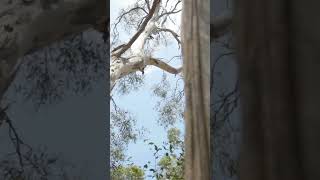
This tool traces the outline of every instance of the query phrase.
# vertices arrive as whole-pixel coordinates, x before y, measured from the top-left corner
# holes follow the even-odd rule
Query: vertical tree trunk
[[[185,142],[186,146],[185,163],[185,179],[190,180],[209,180],[210,176],[210,126],[209,119],[210,89],[210,26],[210,4],[209,0],[184,0],[183,5],[182,26],[183,24],[182,42],[184,62],[183,67],[183,72],[185,80],[186,110],[185,115],[186,133]]]
[[[320,164],[320,158],[319,154],[320,148],[320,116],[319,112],[320,102],[320,64],[318,63],[320,42],[320,27],[318,21],[312,20],[320,18],[319,2],[314,0],[308,1],[260,0],[238,0],[236,6],[237,11],[235,17],[238,46],[238,52],[240,71],[240,86],[243,115],[243,141],[240,178],[246,180],[299,180],[320,179],[320,173],[318,169]]]

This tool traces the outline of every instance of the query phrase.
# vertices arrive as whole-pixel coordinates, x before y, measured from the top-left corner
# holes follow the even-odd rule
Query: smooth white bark
[[[169,73],[175,74],[179,74],[182,70],[182,68],[175,68],[164,62],[145,53],[145,45],[150,35],[155,32],[161,30],[159,20],[160,16],[159,11],[160,7],[160,3],[158,3],[156,8],[152,15],[152,16],[146,25],[141,33],[133,43],[130,48],[130,55],[127,59],[116,54],[122,50],[122,47],[113,52],[111,56],[110,75],[110,86],[112,90],[116,83],[116,81],[129,74],[139,71],[143,72],[145,67],[150,65],[155,66]],[[167,30],[169,29],[164,29]]]

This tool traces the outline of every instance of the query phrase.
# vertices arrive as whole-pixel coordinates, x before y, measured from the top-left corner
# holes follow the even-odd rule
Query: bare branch
[[[122,44],[118,46],[113,49],[112,52],[114,52],[126,45],[127,44]]]
[[[150,10],[150,11],[145,20],[142,24],[140,28],[136,33],[129,41],[127,44],[122,47],[119,51],[112,54],[112,56],[119,57],[126,51],[131,47],[131,46],[144,30],[149,21],[152,17],[157,7],[160,3],[161,0],[154,0],[152,7]]]
[[[213,69],[215,69],[215,68],[222,58],[226,56],[234,55],[236,53],[232,52],[226,52],[228,53],[223,53],[218,56],[213,64]]]
[[[146,9],[142,7],[137,4],[135,6],[128,10],[122,10],[122,11],[118,18],[117,16],[117,21],[114,23],[113,28],[113,33],[112,37],[113,35],[113,41],[112,43],[113,45],[118,37],[119,33],[117,28],[120,23],[123,19],[125,19],[126,16],[133,12],[143,11],[147,16],[148,14],[148,13]]]
[[[156,30],[160,32],[161,31],[162,31],[171,33],[178,43],[180,47],[181,42],[179,38],[180,37],[177,33],[170,29],[164,28],[159,28]]]
[[[150,9],[150,4],[149,0],[145,0],[145,2],[149,11],[150,11],[151,7]]]
[[[145,12],[147,14],[149,13],[144,9],[142,7],[136,6],[138,7],[135,7],[123,13],[117,18],[119,20],[115,23],[115,27],[119,24],[124,16],[132,12],[132,11],[141,10]]]
[[[178,68],[175,68],[171,66],[163,61],[155,58],[151,58],[147,61],[147,65],[152,65],[157,67],[169,73],[174,74],[178,74],[182,72],[182,67]]]
[[[179,13],[181,10],[180,8],[180,10],[176,10],[178,5],[183,1],[179,0],[175,5],[174,8],[169,11],[164,13],[160,15],[159,14],[159,19],[164,16],[167,15]]]
[[[113,69],[111,66],[111,80],[110,85],[111,83],[111,91],[115,85],[117,80],[121,79],[123,77],[135,72],[140,71],[143,73],[146,66],[154,66],[159,68],[169,73],[174,74],[178,74],[182,72],[182,67],[179,68],[175,68],[170,65],[162,60],[158,58],[154,58],[150,57],[144,61],[141,57],[133,56],[122,62],[119,58],[114,61],[118,61],[118,64],[113,63],[114,67]]]

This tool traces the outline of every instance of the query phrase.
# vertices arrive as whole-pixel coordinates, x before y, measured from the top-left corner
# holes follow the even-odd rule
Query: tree
[[[184,1],[184,14],[183,18],[184,30],[182,43],[184,51],[184,76],[186,84],[186,120],[187,124],[186,153],[186,178],[197,179],[209,179],[209,114],[208,116],[209,108],[209,87],[207,87],[209,78],[208,70],[209,54],[207,48],[209,45],[209,1],[191,1]],[[155,0],[151,3],[150,1],[138,1],[143,3],[144,8],[138,7],[134,10],[138,10],[145,14],[142,18],[141,23],[136,21],[137,32],[127,43],[120,45],[113,49],[111,56],[110,78],[111,90],[125,77],[129,77],[134,72],[143,71],[146,66],[155,66],[173,74],[179,74],[182,70],[182,68],[174,68],[160,59],[155,57],[144,48],[148,38],[152,39],[155,32],[163,32],[170,33],[180,43],[177,33],[169,29],[161,27],[167,21],[169,16],[180,11],[176,9],[176,5],[170,13],[170,9],[161,11],[161,5],[166,6],[165,2],[159,0]],[[12,54],[12,48],[8,48],[0,54],[9,59],[15,59],[29,51],[29,47],[37,48],[56,40],[66,34],[79,32],[87,28],[86,24],[96,24],[96,20],[101,16],[95,14],[95,12],[102,12],[100,8],[104,10],[103,1],[96,1],[86,4],[84,0],[79,2],[82,8],[74,10],[70,7],[80,7],[64,2],[58,5],[42,4],[42,8],[46,9],[51,8],[56,10],[48,11],[34,11],[35,5],[31,2],[23,7],[30,7],[34,12],[43,13],[28,21],[26,28],[21,29],[28,29],[27,34],[22,33],[18,27],[18,43],[12,43],[18,45],[19,53]],[[15,72],[14,66],[18,65],[15,60],[9,63],[5,63],[6,67],[2,72],[2,93],[8,87],[4,85],[10,83],[11,71]],[[49,34],[53,32],[53,36],[49,36],[46,30],[40,32],[29,30],[36,25],[49,21],[52,25]],[[12,26],[5,26],[3,34],[8,35],[12,30]],[[42,37],[34,38],[34,34],[42,34],[46,37],[54,37],[47,39]],[[29,42],[33,42],[32,39],[36,42],[34,46],[30,46]],[[4,2],[2,7],[9,7]],[[15,7],[19,7],[22,5],[17,3]],[[202,157],[207,160],[201,162]],[[82,14],[90,19],[83,18]],[[177,1],[177,6],[182,1]],[[160,20],[164,20],[161,22],[155,23]],[[72,33],[65,29],[72,30]],[[201,151],[200,147],[205,147]],[[55,13],[60,15],[64,16],[57,16]],[[202,106],[196,106],[197,103]],[[196,145],[199,141],[200,145]]]
[[[239,159],[241,139],[241,125],[239,82],[237,61],[236,57],[235,40],[234,32],[231,25],[233,8],[232,1],[215,1],[211,7],[211,15],[212,14],[217,15],[211,18],[211,65],[211,76],[210,83],[211,99],[210,112],[211,156],[212,179],[230,178],[235,179],[239,179]],[[213,6],[219,7],[220,15],[212,7]],[[217,32],[221,31],[216,36],[213,31]]]
[[[112,107],[111,112],[111,124],[112,128],[111,141],[111,151],[112,167],[119,166],[125,159],[124,151],[129,141],[135,141],[139,133],[137,129],[134,128],[135,122],[133,115],[123,108],[118,106],[112,95],[116,93],[124,94],[129,93],[131,89],[136,89],[143,83],[144,69],[152,66],[157,67],[165,71],[161,82],[153,88],[154,95],[161,99],[156,108],[159,113],[159,123],[166,127],[173,125],[177,121],[182,118],[184,93],[181,89],[182,78],[179,74],[183,68],[175,68],[168,62],[174,60],[179,60],[179,56],[166,60],[155,56],[157,49],[160,45],[166,45],[173,40],[180,46],[180,39],[179,32],[169,28],[168,24],[173,23],[172,17],[181,11],[181,1],[177,0],[161,1],[157,0],[151,1],[144,1],[138,0],[131,6],[126,9],[123,9],[114,23],[112,23],[111,44],[112,45],[110,70],[111,98]],[[171,88],[168,82],[166,73],[176,74],[177,80],[176,86]],[[121,42],[121,37],[126,31],[131,37],[125,42]]]
[[[22,97],[25,100],[31,100],[37,109],[47,104],[58,103],[69,93],[75,93],[79,95],[84,95],[89,92],[91,87],[100,79],[104,79],[106,74],[104,66],[106,63],[105,58],[107,55],[106,47],[102,40],[93,42],[88,38],[88,34],[100,34],[91,31],[82,33],[74,36],[68,37],[63,41],[55,43],[50,46],[41,49],[24,57],[23,58],[17,77],[21,80],[20,82],[14,81],[10,86],[9,90],[16,92],[16,96]],[[0,172],[7,173],[7,169],[11,170],[8,177],[18,175],[25,178],[31,175],[34,177],[50,178],[54,176],[60,176],[66,179],[69,177],[70,168],[68,160],[62,158],[58,155],[42,151],[37,151],[37,147],[30,146],[24,139],[24,134],[21,133],[21,128],[15,119],[7,115],[6,111],[11,107],[9,106],[1,112],[1,118],[4,122],[1,127],[1,130],[6,132],[8,128],[8,136],[13,144],[14,152],[4,156],[0,164],[1,168]],[[46,165],[44,162],[52,157],[58,158],[56,162]],[[2,101],[11,105],[11,101],[7,101],[6,98]],[[39,165],[41,171],[37,170]]]
[[[319,56],[319,33],[320,28],[319,23],[315,23],[313,19],[319,18],[320,14],[317,8],[319,1],[304,2],[300,1],[247,1],[239,0],[236,5],[235,26],[240,74],[240,86],[243,120],[243,137],[240,167],[240,178],[248,180],[259,179],[320,179],[318,165],[320,161],[318,152],[319,148],[319,138],[320,118],[318,110],[320,100],[319,91],[319,77],[319,66],[316,62]]]
[[[184,160],[184,142],[179,129],[175,128],[170,128],[167,132],[167,142],[163,142],[162,146],[157,145],[152,142],[147,143],[153,148],[151,148],[154,152],[154,163],[153,166],[150,160],[143,167],[151,173],[150,177],[160,180],[170,179],[171,180],[180,180],[184,179],[184,169],[185,165]]]
[[[166,32],[171,34],[177,41],[180,45],[179,35],[172,30],[165,27],[166,23],[171,15],[180,12],[179,8],[180,0],[176,0],[176,4],[172,9],[168,9],[167,4],[163,1],[159,0],[154,0],[151,5],[151,1],[147,0],[148,1],[137,1],[134,7],[123,13],[119,16],[118,21],[115,25],[116,26],[124,17],[132,15],[132,12],[140,14],[142,12],[142,19],[135,20],[132,22],[127,22],[133,20],[133,18],[128,18],[126,22],[134,27],[138,29],[128,42],[125,43],[113,48],[111,54],[110,78],[111,91],[119,79],[132,73],[139,71],[143,72],[146,66],[155,66],[169,73],[175,74],[179,74],[183,68],[175,68],[171,66],[163,60],[152,56],[151,52],[146,51],[146,43],[152,35],[158,36],[155,39],[159,38],[160,33]],[[114,34],[115,36],[118,30],[114,29]]]
[[[81,71],[82,74],[94,69],[95,65],[104,66],[99,65],[101,58],[102,51],[98,53],[92,49],[102,49],[96,47],[92,48],[92,43],[87,43],[82,33],[93,28],[103,33],[107,34],[107,2],[102,0],[92,1],[80,0],[71,2],[59,1],[24,1],[4,1],[0,2],[0,45],[0,59],[1,63],[0,72],[0,89],[1,111],[0,127],[9,129],[9,137],[13,144],[15,151],[2,159],[1,164],[1,174],[4,179],[27,178],[31,179],[48,178],[52,176],[61,176],[61,178],[72,178],[67,176],[65,170],[61,165],[59,157],[56,156],[30,146],[24,141],[11,118],[7,115],[7,111],[10,107],[10,102],[6,101],[4,97],[7,90],[15,87],[14,80],[19,73],[26,72],[25,78],[28,82],[27,86],[21,84],[16,86],[27,88],[18,90],[27,98],[34,98],[35,104],[40,105],[48,101],[55,100],[63,97],[61,82],[61,76],[52,73],[52,64],[56,63],[60,65],[60,73],[70,73],[76,76]],[[87,82],[95,79],[91,77],[83,80],[83,74],[79,79],[73,82],[78,82],[75,91],[86,91],[88,86]],[[59,173],[52,170],[62,168]],[[58,50],[59,53],[52,52],[52,49]],[[81,70],[77,69],[77,65],[82,66]],[[76,48],[72,53],[69,48]],[[88,67],[88,60],[93,60]],[[83,58],[76,59],[79,54]],[[52,161],[52,157],[58,160]]]
[[[168,150],[170,150],[164,155],[166,156],[162,157],[158,163],[159,166],[161,171],[160,172],[163,176],[164,179],[180,180],[184,179],[184,166],[185,168],[184,159],[184,144],[183,140],[180,135],[180,130],[176,128],[172,128],[168,130],[168,138],[169,146]]]
[[[0,95],[2,96],[12,81],[18,69],[20,62],[18,62],[19,58],[37,49],[45,46],[62,39],[69,35],[80,33],[90,28],[94,27],[102,31],[107,30],[100,27],[105,27],[107,20],[106,16],[107,10],[107,6],[106,1],[102,0],[91,1],[85,0],[79,0],[71,2],[59,1],[41,1],[40,6],[35,1],[31,0],[32,1],[2,1],[0,10],[1,14],[0,18],[1,25],[0,46],[1,73],[0,82]]]
[[[186,137],[185,141],[186,145],[185,162],[185,179],[210,179],[210,121],[209,117],[210,93],[210,42],[209,38],[210,32],[210,4],[209,0],[205,1],[195,0],[186,0],[184,3],[182,21],[183,28],[182,39],[183,61],[186,101],[185,119],[186,127]]]
[[[144,178],[144,171],[140,168],[138,166],[132,165],[131,166],[125,167],[122,166],[118,167],[114,170],[112,172],[111,178],[115,180],[122,180],[126,179],[137,180],[143,180]]]

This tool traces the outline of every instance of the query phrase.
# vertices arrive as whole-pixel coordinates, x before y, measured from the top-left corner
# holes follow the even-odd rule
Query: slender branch
[[[127,44],[122,44],[118,46],[113,49],[112,52],[114,52],[125,46]]]
[[[111,100],[113,104],[114,110],[118,113],[120,108],[118,106],[113,98],[114,97],[110,97],[110,101]]]
[[[30,146],[24,143],[20,137],[12,121],[9,117],[6,111],[9,107],[9,105],[8,104],[5,108],[1,108],[0,114],[0,118],[2,119],[8,124],[9,128],[9,135],[10,139],[13,144],[15,148],[15,152],[17,155],[19,162],[19,164],[22,171],[24,167],[22,150],[22,146],[24,146],[30,149]]]
[[[145,0],[145,2],[149,11],[150,11],[150,4],[149,0]]]
[[[179,10],[175,11],[172,11],[164,13],[159,16],[159,18],[163,17],[165,15],[175,14],[180,12],[183,10]]]
[[[9,135],[12,142],[15,147],[16,152],[18,156],[19,162],[20,165],[23,170],[24,164],[22,158],[21,148],[20,145],[25,143],[20,139],[20,138],[15,128],[12,123],[12,121],[8,118],[6,114],[5,115],[6,121],[9,126]],[[2,113],[6,113],[5,111]],[[13,136],[12,134],[13,132]]]
[[[179,44],[181,44],[181,42],[179,38],[180,37],[177,33],[170,29],[164,28],[159,28],[156,30],[160,32],[161,31],[162,31],[171,33],[178,43]]]
[[[216,59],[213,64],[213,69],[215,69],[215,68],[221,59],[226,56],[234,55],[236,53],[234,52],[226,52],[228,53],[223,53],[219,55]]]
[[[134,7],[126,11],[122,12],[122,14],[117,18],[117,22],[114,24],[113,29],[113,35],[114,39],[117,39],[117,37],[119,33],[117,29],[118,25],[125,16],[133,11],[141,10],[147,14],[148,16],[148,13],[144,8],[137,6],[135,7]]]
[[[19,58],[21,59],[18,59],[16,64],[12,70],[12,71],[8,77],[3,77],[3,79],[4,79],[2,83],[3,83],[2,87],[0,89],[0,99],[3,99],[3,97],[6,92],[15,78],[21,66],[22,62],[22,59],[24,58]],[[0,124],[1,126],[1,122]]]
[[[147,14],[149,13],[147,12],[146,11],[146,10],[141,7],[137,6],[139,7],[135,7],[127,11],[122,14],[117,18],[119,20],[115,23],[115,27],[118,26],[116,25],[120,23],[122,18],[126,15],[133,11],[137,10],[141,10],[145,12]]]
[[[149,21],[153,16],[154,12],[155,12],[157,7],[160,3],[161,0],[154,0],[152,7],[150,10],[148,15],[145,20],[142,24],[140,28],[136,33],[129,41],[127,44],[122,47],[119,51],[112,54],[112,56],[119,57],[131,47],[131,46],[144,30],[147,25]]]
[[[179,0],[175,5],[173,9],[160,15],[159,14],[159,19],[165,15],[175,14],[181,12],[182,10],[181,9],[176,11],[175,11],[177,7],[177,6],[183,1]]]

